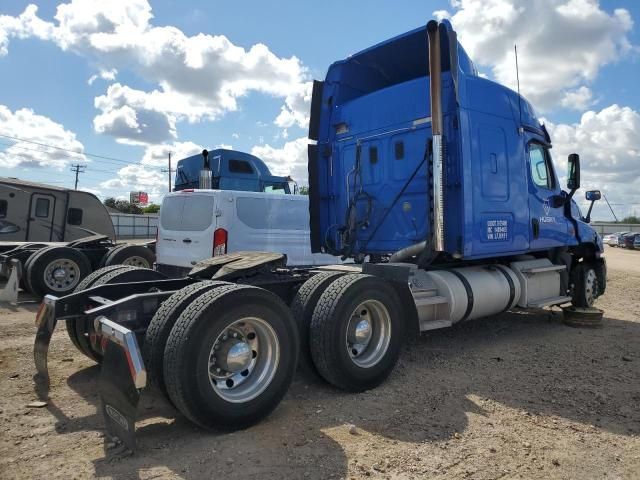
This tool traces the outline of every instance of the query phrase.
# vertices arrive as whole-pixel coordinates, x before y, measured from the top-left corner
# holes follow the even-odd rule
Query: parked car
[[[637,233],[633,232],[622,236],[622,242],[620,246],[624,248],[634,249],[634,243],[636,238],[640,236],[640,233]]]
[[[633,248],[635,249],[639,249],[640,251],[640,235],[636,235],[635,239],[634,240]]]
[[[632,232],[624,231],[622,232],[617,232],[608,234],[603,237],[603,242],[609,246],[618,247],[620,242],[620,238],[621,236]]]

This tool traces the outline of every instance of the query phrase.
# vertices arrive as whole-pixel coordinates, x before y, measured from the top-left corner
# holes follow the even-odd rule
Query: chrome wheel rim
[[[585,298],[588,306],[592,306],[595,302],[597,285],[597,277],[593,269],[589,269],[585,277]]]
[[[234,403],[242,403],[250,401],[258,396],[266,389],[273,379],[278,368],[280,355],[280,345],[276,332],[265,320],[255,317],[246,317],[233,322],[224,328],[215,340],[209,354],[207,367],[210,383],[214,392],[224,400]]]
[[[350,317],[345,336],[345,344],[349,356],[356,365],[362,368],[370,368],[376,365],[384,356],[388,349],[391,337],[391,319],[388,311],[382,303],[376,300],[367,300],[358,305]]]
[[[76,287],[80,280],[80,269],[77,263],[71,259],[61,258],[49,263],[44,270],[43,278],[46,285],[53,291],[59,292],[71,290]]]
[[[149,262],[144,258],[140,256],[133,256],[126,258],[122,263],[122,265],[132,266],[146,268],[150,268]]]

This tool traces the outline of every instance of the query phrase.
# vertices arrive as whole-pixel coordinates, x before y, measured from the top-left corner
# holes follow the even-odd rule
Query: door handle
[[[537,218],[533,218],[535,219],[532,219],[532,230],[534,239],[537,239],[539,236],[539,221]]]
[[[192,241],[191,239],[187,238],[186,238],[182,240],[185,243],[191,243]]]

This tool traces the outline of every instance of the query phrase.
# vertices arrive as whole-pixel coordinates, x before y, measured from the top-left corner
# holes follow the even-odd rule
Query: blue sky
[[[291,173],[304,184],[309,79],[323,77],[330,63],[387,38],[419,26],[435,16],[451,18],[462,42],[484,74],[510,86],[513,81],[512,44],[519,43],[522,90],[551,127],[557,164],[563,169],[567,153],[576,149],[583,157],[584,180],[604,190],[620,215],[640,211],[640,143],[640,97],[636,88],[640,75],[640,2],[629,0],[509,0],[323,2],[320,9],[317,3],[294,1],[264,2],[179,1],[175,0],[112,2],[77,0],[65,2],[8,0],[0,4],[0,133],[29,142],[0,137],[0,176],[14,176],[72,187],[71,163],[89,161],[79,184],[103,197],[128,195],[129,190],[148,190],[157,201],[166,189],[166,175],[160,171],[169,150],[176,156],[222,145],[259,154],[280,174]],[[77,156],[30,142],[34,142],[111,157],[107,159]],[[200,52],[189,70],[180,65],[179,50]],[[608,214],[599,207],[597,213],[604,219]]]

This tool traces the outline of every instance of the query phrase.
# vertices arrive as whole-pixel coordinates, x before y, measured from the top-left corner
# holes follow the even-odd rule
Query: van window
[[[167,230],[180,231],[204,231],[213,224],[214,196],[196,195],[180,195],[182,196],[166,197],[163,202],[160,211],[160,222],[162,227]]]
[[[67,223],[71,225],[82,225],[83,211],[82,209],[74,208],[69,208],[68,210],[67,219]]]
[[[238,219],[251,228],[256,229],[309,230],[309,219],[308,202],[294,201],[286,199],[270,198],[266,200],[262,198],[242,197],[238,197],[236,203],[237,213]]]
[[[36,198],[35,215],[36,217],[45,218],[49,217],[49,212],[50,200],[45,198]]]
[[[0,218],[4,218],[7,216],[8,202],[5,200],[0,200]]]
[[[229,162],[229,171],[232,173],[253,174],[254,172],[252,167],[250,163],[246,161],[237,160],[231,159]]]

